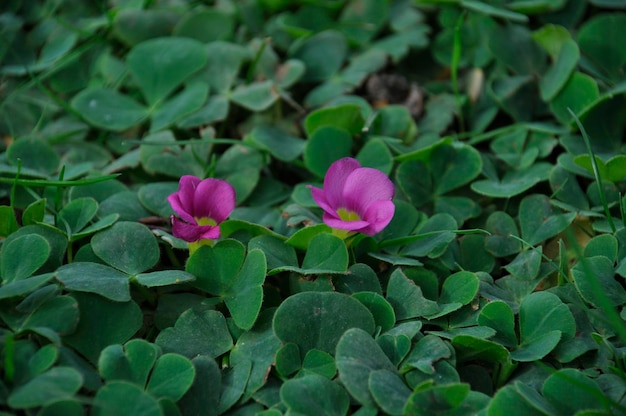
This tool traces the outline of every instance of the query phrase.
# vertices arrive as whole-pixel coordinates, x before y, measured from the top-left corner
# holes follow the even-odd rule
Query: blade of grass
[[[15,183],[18,185],[28,187],[43,187],[50,186],[63,187],[82,186],[102,182],[113,179],[121,175],[119,174],[112,174],[97,177],[78,180],[53,180],[31,179],[20,179],[0,177],[0,183],[11,184]]]
[[[461,28],[465,19],[466,11],[463,11],[457,20],[455,27],[453,42],[453,46],[451,64],[451,78],[453,89],[457,103],[459,122],[461,133],[465,130],[464,126],[463,105],[463,101],[459,93],[458,76],[458,71],[461,55]]]
[[[581,133],[590,157],[593,172],[595,180],[598,186],[599,196],[604,209],[605,215],[613,233],[617,231],[611,215],[606,199],[599,170],[589,138],[580,120],[570,108],[566,108],[575,121]]]

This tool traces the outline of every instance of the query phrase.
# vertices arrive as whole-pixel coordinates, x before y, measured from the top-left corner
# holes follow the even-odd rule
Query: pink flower
[[[324,211],[323,220],[327,225],[334,229],[373,235],[379,232],[388,225],[394,215],[395,207],[392,201],[395,191],[393,183],[383,172],[372,168],[362,167],[358,161],[352,158],[343,158],[333,163],[329,168],[325,176],[323,189],[310,186],[313,198]]]
[[[202,180],[194,176],[186,175],[180,178],[178,191],[168,196],[168,201],[178,216],[172,216],[172,231],[174,236],[189,242],[208,239],[212,240],[220,237],[220,231],[219,224],[227,218],[235,207],[235,190],[229,183],[223,180],[211,178]]]

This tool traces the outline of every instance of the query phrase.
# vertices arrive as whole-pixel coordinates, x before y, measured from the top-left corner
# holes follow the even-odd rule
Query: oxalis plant
[[[626,149],[623,142],[626,123],[626,10],[623,0],[279,0],[157,1],[3,0],[0,7],[0,415],[266,415],[626,415],[626,230]]]

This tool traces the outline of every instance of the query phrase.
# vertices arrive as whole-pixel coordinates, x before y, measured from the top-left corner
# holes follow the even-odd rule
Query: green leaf
[[[510,361],[509,352],[505,347],[491,340],[484,339],[470,335],[457,335],[452,340],[452,344],[457,352],[457,359],[462,362],[469,361],[484,361],[494,363],[499,363],[504,364]]]
[[[507,303],[500,301],[492,301],[483,307],[477,319],[479,325],[489,327],[496,330],[496,334],[490,339],[507,347],[512,347],[517,345],[517,336],[515,330],[515,324],[513,311]]]
[[[542,101],[550,102],[556,96],[565,85],[576,68],[580,55],[578,46],[572,39],[567,39],[562,45],[559,53],[553,65],[548,69],[539,83],[540,92]]]
[[[344,36],[338,32],[329,30],[318,33],[310,37],[300,44],[298,48],[291,54],[291,58],[297,59],[301,61],[305,64],[306,70],[303,80],[308,82],[321,81],[328,79],[340,69],[348,52],[348,46]]]
[[[164,99],[194,73],[206,65],[208,58],[207,52],[203,44],[190,38],[174,37],[165,37],[147,40],[133,47],[127,56],[127,64],[149,105],[153,106]]]
[[[299,347],[295,343],[287,342],[282,347],[277,350],[275,363],[276,369],[282,377],[287,377],[293,374],[301,368],[302,364],[302,359]]]
[[[142,416],[158,416],[162,415],[161,409],[156,399],[144,391],[141,387],[126,381],[113,381],[100,388],[96,394],[93,403],[92,414],[95,416],[111,416],[124,414]]]
[[[496,7],[489,4],[478,1],[468,0],[461,0],[461,5],[466,8],[470,10],[490,16],[498,17],[516,22],[524,23],[528,21],[528,17],[526,15],[508,10]]]
[[[584,55],[588,57],[593,64],[615,80],[623,79],[624,64],[626,64],[626,49],[621,41],[620,43],[616,37],[626,22],[626,13],[607,13],[592,17],[581,27],[578,33],[578,43]]]
[[[18,230],[19,226],[13,207],[9,206],[0,206],[0,236],[5,238],[9,236],[13,233]]]
[[[138,331],[142,324],[142,314],[138,305],[132,301],[120,303],[114,302],[97,295],[86,293],[77,292],[70,295],[77,300],[80,313],[80,319],[75,332],[65,337],[64,341],[75,349],[93,363],[97,362],[99,354],[106,346],[125,342]]]
[[[313,374],[299,378],[287,380],[280,388],[280,396],[282,400],[288,407],[289,411],[299,415],[322,416],[339,416],[346,415],[350,404],[350,400],[344,389],[337,383],[332,381],[325,377]]]
[[[149,217],[150,213],[142,206],[135,191],[122,191],[109,197],[100,203],[100,207],[98,212],[100,217],[105,217],[115,215],[122,221],[137,222],[143,218]]]
[[[563,231],[575,219],[576,213],[555,214],[549,199],[547,196],[537,194],[525,197],[520,204],[519,209],[519,219],[522,237],[528,244],[533,245],[539,244]]]
[[[436,258],[442,255],[455,237],[454,231],[458,228],[456,220],[451,215],[443,213],[437,213],[420,224],[415,235],[411,236],[416,240],[408,243],[400,250],[400,254],[416,257],[425,257]]]
[[[12,408],[19,409],[25,409],[42,406],[61,400],[73,397],[81,387],[83,383],[83,378],[80,372],[71,367],[55,367],[37,376],[26,383],[12,391],[8,398],[8,403]]]
[[[369,388],[372,396],[378,405],[386,414],[393,415],[404,415],[404,407],[411,394],[411,391],[397,373],[384,369],[372,371],[369,376]]]
[[[369,381],[372,373],[378,370],[385,370],[397,375],[396,370],[394,366],[370,334],[363,330],[358,328],[354,328],[346,331],[340,338],[336,348],[336,361],[340,379],[345,387],[352,397],[365,406],[370,407],[375,407],[376,403],[370,389]]]
[[[205,44],[213,41],[231,39],[235,28],[235,20],[233,14],[219,9],[203,9],[202,10],[192,9],[182,18],[174,28],[173,34],[176,36],[190,37],[198,40]]]
[[[373,292],[361,292],[351,295],[369,309],[373,316],[377,327],[380,327],[382,332],[390,330],[394,325],[396,320],[393,308],[389,302],[380,294]]]
[[[196,376],[190,388],[182,399],[177,403],[182,413],[191,415],[196,414],[203,414],[209,416],[218,416],[218,407],[221,390],[221,375],[220,370],[215,360],[205,355],[199,355],[192,359],[192,364],[194,365]]]
[[[153,272],[136,274],[135,279],[136,281],[143,286],[148,287],[157,287],[190,282],[195,281],[195,276],[189,273],[179,270],[162,270]]]
[[[372,268],[364,264],[357,263],[351,266],[348,270],[349,274],[336,275],[334,281],[335,290],[342,293],[350,294],[360,292],[371,292],[379,294],[382,294],[381,285],[377,275]]]
[[[322,376],[330,380],[333,379],[336,374],[337,370],[334,358],[329,353],[315,349],[311,349],[306,354],[302,362],[302,366],[303,374],[313,374]]]
[[[193,365],[190,360],[180,355],[170,353],[162,356],[157,360],[151,373],[146,389],[147,392],[159,399],[168,398],[174,401],[178,401],[192,385],[195,375],[195,370]]]
[[[22,225],[30,225],[38,223],[43,221],[45,213],[47,199],[43,198],[45,199],[40,199],[28,205],[22,214]]]
[[[618,240],[613,235],[607,234],[603,234],[593,237],[584,248],[584,257],[604,256],[613,262],[617,261],[618,255]]]
[[[560,91],[553,99],[550,104],[550,109],[561,123],[567,124],[574,121],[568,110],[569,108],[577,115],[581,114],[586,108],[597,100],[600,96],[598,84],[593,78],[580,72],[574,72]]]
[[[6,150],[6,156],[9,162],[14,165],[18,165],[18,159],[21,163],[23,168],[28,168],[47,176],[57,171],[60,161],[59,153],[46,141],[35,139],[26,138],[17,140]]]
[[[348,267],[348,255],[344,241],[337,237],[330,234],[322,233],[312,238],[307,249],[305,256],[302,263],[302,269],[310,273],[339,272],[345,272]]]
[[[131,300],[128,275],[110,267],[98,263],[82,262],[75,262],[63,266],[57,270],[56,277],[68,290],[94,293],[116,302],[126,302]]]
[[[132,46],[145,40],[161,36],[166,36],[170,35],[172,26],[179,18],[178,14],[174,11],[162,9],[147,9],[122,8],[114,15],[113,26],[113,35],[127,45]]]
[[[470,384],[462,383],[449,383],[451,384],[427,386],[416,390],[409,399],[404,409],[405,414],[412,414],[423,416],[439,413],[442,414],[478,414],[487,407],[490,401],[486,395],[476,392],[470,391]]]
[[[4,243],[0,255],[0,273],[4,284],[24,279],[30,276],[46,263],[51,253],[51,249],[50,245],[46,239],[36,234],[26,234],[13,239]]]
[[[203,246],[193,253],[187,262],[186,267],[186,271],[197,277],[192,284],[202,290],[217,296],[221,296],[227,294],[236,278],[244,262],[245,256],[245,247],[239,242],[235,240],[229,239],[218,242],[214,247]]]
[[[235,366],[231,367],[222,377],[222,388],[218,408],[218,413],[222,414],[236,403],[243,394],[251,372],[251,361],[245,360],[240,362]]]
[[[597,165],[600,178],[604,181],[604,180],[615,183],[619,182],[626,178],[626,155],[616,155],[607,160],[606,162],[596,155],[595,160]],[[593,174],[593,169],[590,156],[587,154],[582,154],[574,157],[574,163],[586,169],[589,173]]]
[[[533,293],[526,297],[521,303],[519,316],[520,326],[520,340],[522,344],[529,342],[545,333],[554,330],[558,330],[563,334],[562,339],[567,340],[574,336],[576,329],[574,318],[568,307],[556,295],[543,291]]]
[[[613,306],[618,306],[626,303],[626,291],[620,283],[616,279],[612,261],[602,254],[602,256],[586,257],[581,258],[571,271],[576,286],[582,298],[592,305],[598,308],[602,308],[609,304]]]
[[[539,182],[547,179],[552,168],[552,164],[542,163],[536,163],[526,170],[520,171],[508,171],[500,180],[494,179],[480,180],[472,182],[470,186],[473,191],[486,196],[497,198],[509,198],[520,194],[531,188]]]
[[[151,110],[151,116],[152,122],[150,128],[150,132],[155,132],[170,126],[187,116],[200,109],[206,101],[209,90],[208,84],[204,82],[197,82],[189,85],[179,93],[165,101],[161,102]]]
[[[511,384],[510,383],[497,391],[489,406],[489,413],[493,415],[524,416],[537,413],[537,409],[530,404],[519,392],[515,385]]]
[[[344,157],[350,156],[353,143],[352,138],[346,131],[330,126],[325,126],[316,130],[309,138],[306,144],[303,157],[306,168],[317,176],[321,178],[325,176],[326,172],[332,163]]]
[[[480,174],[482,167],[482,160],[479,152],[471,146],[463,144],[456,144],[453,146],[440,146],[434,149],[431,155],[429,163],[430,170],[433,174],[433,180],[435,184],[433,192],[437,195],[442,195],[472,181],[476,177]]]
[[[265,309],[260,314],[252,330],[242,333],[237,340],[237,342],[230,352],[230,365],[237,365],[241,362],[248,360],[252,362],[252,367],[245,391],[245,397],[250,397],[265,385],[268,380],[267,374],[275,363],[278,367],[278,352],[281,345],[280,341],[273,332],[272,322],[275,309]],[[298,359],[298,369],[300,361],[299,352],[296,347],[296,352]]]
[[[251,239],[248,244],[248,250],[258,249],[264,252],[267,263],[267,267],[270,272],[269,274],[273,274],[270,270],[284,266],[298,267],[298,260],[294,248],[286,244],[284,240],[268,235],[261,235]]]
[[[167,328],[159,333],[155,341],[157,345],[161,346],[164,352],[172,352],[181,354],[191,359],[201,354],[204,354],[214,358],[228,351],[234,345],[224,317],[220,312],[209,310],[199,312],[192,309],[187,309],[178,319],[174,327]]]
[[[513,218],[503,211],[495,211],[487,219],[485,230],[492,234],[486,237],[485,245],[485,249],[490,253],[496,257],[505,257],[517,253],[521,248],[521,242],[510,237],[512,236],[519,237],[518,229]]]
[[[285,243],[296,248],[300,250],[306,250],[309,245],[311,240],[315,237],[320,234],[330,234],[333,230],[325,224],[321,223],[318,224],[302,228],[294,233],[294,234],[287,239]],[[310,190],[307,191],[310,193]]]
[[[400,269],[396,269],[391,275],[387,288],[387,293],[386,298],[394,308],[397,320],[401,320],[423,316],[433,315],[441,310],[435,301],[427,299],[423,294],[422,289],[406,276]]]
[[[332,127],[339,130],[343,130],[351,136],[359,134],[364,126],[365,122],[362,115],[361,109],[358,105],[352,104],[345,104],[341,105],[323,108],[310,112],[305,120],[304,125],[306,134],[310,140],[317,130],[326,127]]]
[[[532,280],[537,277],[540,270],[542,255],[542,247],[540,246],[535,249],[531,249],[526,251],[520,252],[513,261],[504,267],[510,274],[524,280]]]
[[[159,249],[155,237],[145,225],[133,222],[118,222],[111,227],[94,235],[91,241],[92,248],[95,254],[108,264],[128,274],[133,275],[144,272],[154,266],[157,262],[159,258]]]
[[[449,276],[444,280],[439,299],[439,303],[453,303],[457,302],[463,305],[470,303],[474,299],[478,292],[479,286],[479,280],[475,273],[465,271],[460,271]]]
[[[101,376],[108,382],[115,380],[125,380],[136,384],[142,387],[146,385],[150,373],[157,359],[161,353],[157,346],[142,339],[135,339],[127,342],[124,346],[117,344],[107,346],[101,353],[98,362],[98,369]]]
[[[344,332],[351,328],[359,328],[368,333],[372,333],[374,329],[374,320],[369,310],[358,301],[346,295],[334,292],[302,292],[291,296],[284,301],[276,311],[273,322],[274,331],[276,335],[282,342],[287,343],[291,342],[299,346],[302,357],[311,349],[316,349],[333,354],[338,341]]]
[[[98,208],[98,204],[94,198],[76,198],[69,203],[58,213],[58,219],[63,225],[67,234],[71,237],[74,234],[84,229],[96,215]]]
[[[299,138],[293,136],[285,131],[275,127],[267,125],[262,125],[254,128],[245,138],[245,140],[258,145],[278,159],[287,162],[292,161],[301,155],[304,149],[306,142]]]
[[[231,283],[224,296],[226,305],[231,314],[236,325],[241,329],[248,330],[252,328],[259,314],[263,299],[263,290],[262,286],[264,282],[266,274],[266,261],[264,253],[258,249],[253,249],[248,253],[240,271]]]
[[[606,404],[600,398],[606,395],[600,388],[596,382],[575,369],[567,368],[556,371],[545,380],[542,388],[542,392],[545,398],[554,409],[561,414],[573,414],[577,412],[581,409],[586,409],[590,410],[594,409],[599,411],[606,410]]]
[[[433,375],[437,372],[435,365],[439,361],[451,358],[452,354],[450,346],[440,338],[434,335],[427,335],[419,340],[406,359],[401,367],[401,371],[405,372],[410,369],[415,368],[426,374]]]
[[[374,168],[383,172],[388,175],[390,174],[393,167],[393,157],[388,147],[382,139],[374,137],[369,139],[356,155],[356,159],[360,162],[362,166]]]
[[[238,87],[231,93],[230,98],[233,102],[253,112],[260,112],[267,109],[278,100],[279,96],[278,90],[273,81],[268,80],[247,85],[241,85]]]
[[[49,281],[54,277],[53,272],[34,276],[32,276],[26,279],[18,280],[0,286],[0,300],[10,298],[10,297],[21,296],[31,293],[39,287]]]
[[[260,175],[260,171],[265,164],[265,160],[262,153],[247,146],[239,145],[233,145],[226,150],[219,159],[215,168],[215,175],[229,182],[235,189],[237,198],[236,200],[238,205],[249,196],[256,186],[259,180]]]
[[[81,91],[71,100],[71,107],[91,124],[99,128],[115,131],[123,131],[140,124],[148,117],[148,109],[131,98],[127,96],[114,91],[108,90],[98,87],[95,87]]]

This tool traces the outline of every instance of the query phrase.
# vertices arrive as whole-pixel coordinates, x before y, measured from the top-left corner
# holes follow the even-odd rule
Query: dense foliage
[[[626,413],[626,226],[626,149],[623,142],[626,123],[626,5],[623,0],[108,0],[3,0],[0,5],[0,283],[0,414],[57,415],[399,415],[605,415]],[[345,157],[362,182],[354,185],[329,166]],[[172,202],[177,207],[176,226],[187,239],[220,236],[218,240],[190,245],[172,233]],[[328,227],[353,222],[343,233]],[[343,195],[353,199],[354,209],[341,204]]]

